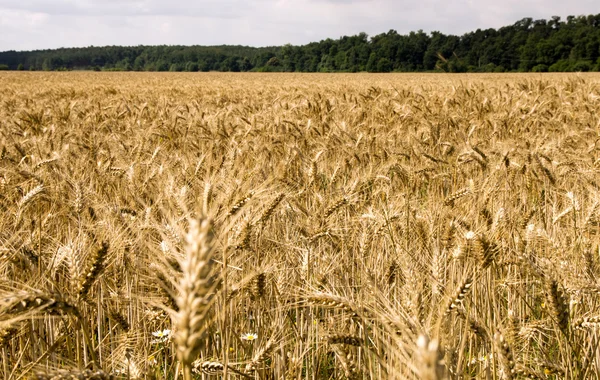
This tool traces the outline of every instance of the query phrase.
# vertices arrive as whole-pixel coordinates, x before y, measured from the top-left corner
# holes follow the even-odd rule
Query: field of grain
[[[2,379],[214,379],[223,378],[272,379],[596,379],[600,370],[600,176],[600,75],[401,75],[69,73],[0,73],[0,371]]]

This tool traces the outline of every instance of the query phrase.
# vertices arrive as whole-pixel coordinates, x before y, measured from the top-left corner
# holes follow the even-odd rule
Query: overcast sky
[[[364,32],[372,36],[393,29],[402,34],[421,29],[427,32],[437,30],[447,34],[460,34],[481,28],[496,28],[513,23],[525,17],[550,19],[555,14],[565,19],[567,15],[600,14],[599,0],[350,0],[72,0],[0,0],[0,51],[111,45],[155,45],[159,44],[204,45],[235,44],[254,46],[282,45],[286,43],[300,44]]]

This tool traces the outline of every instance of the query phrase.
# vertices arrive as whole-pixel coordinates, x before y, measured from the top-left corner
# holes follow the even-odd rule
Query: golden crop
[[[72,73],[0,73],[0,371],[5,379],[219,378],[225,371],[231,378],[292,379],[597,378],[600,365],[598,329],[600,325],[600,176],[600,74],[521,75],[228,74]]]

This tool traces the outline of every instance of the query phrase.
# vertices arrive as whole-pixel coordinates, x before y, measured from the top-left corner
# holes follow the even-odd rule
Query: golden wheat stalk
[[[352,335],[340,334],[332,334],[324,337],[328,344],[341,344],[359,347],[363,345],[363,339]]]
[[[272,336],[263,347],[256,351],[256,352],[253,356],[251,361],[247,364],[245,368],[245,372],[248,373],[254,371],[256,371],[260,363],[265,361],[269,354],[273,349],[276,341],[276,337]]]
[[[502,334],[497,332],[494,337],[494,341],[497,351],[499,355],[499,361],[504,374],[504,378],[508,380],[512,380],[515,376],[515,363],[512,352],[511,348],[507,342]]]
[[[85,272],[85,276],[81,280],[78,286],[78,293],[79,297],[85,297],[92,285],[96,280],[104,268],[105,266],[105,262],[108,252],[109,246],[107,241],[101,243],[101,247],[97,249],[94,253],[90,262],[89,266]]]
[[[215,361],[204,361],[198,360],[193,363],[193,372],[197,373],[201,373],[209,375],[222,375],[225,371],[225,365],[219,362]],[[233,372],[238,375],[248,379],[253,379],[253,377],[228,365],[227,368],[228,370]]]
[[[189,229],[185,239],[185,256],[180,263],[182,275],[178,288],[179,292],[177,303],[179,310],[175,315],[174,321],[175,329],[174,339],[177,356],[183,366],[185,380],[191,380],[191,366],[202,346],[207,327],[206,321],[214,299],[212,294],[218,282],[212,275],[213,258],[213,225],[211,220],[206,218],[199,221],[193,219],[189,221]]]
[[[0,310],[0,314],[19,315],[31,312],[44,312],[50,315],[67,315],[80,316],[77,306],[58,293],[47,293],[36,291],[31,292],[20,292],[12,295],[2,300]]]
[[[344,372],[345,378],[351,380],[355,379],[356,380],[360,378],[360,373],[357,364],[355,355],[351,352],[347,350],[342,346],[336,345],[333,349],[336,356],[339,361],[340,366]]]
[[[545,287],[548,304],[550,310],[553,318],[562,332],[567,336],[569,335],[568,327],[569,321],[569,317],[568,306],[565,301],[563,295],[558,286],[558,283],[553,279],[547,279],[545,283]]]
[[[263,212],[261,216],[258,221],[258,225],[259,223],[263,229],[264,227],[270,219],[278,205],[282,202],[285,197],[285,193],[281,193],[277,195],[277,196],[267,207]]]
[[[254,195],[254,191],[250,191],[242,198],[235,203],[228,212],[226,216],[232,216],[238,213],[244,206],[244,205],[248,203]]]
[[[449,300],[444,314],[448,314],[459,307],[463,302],[464,299],[470,290],[473,284],[473,280],[471,277],[467,277],[461,284],[455,292],[454,294]]]

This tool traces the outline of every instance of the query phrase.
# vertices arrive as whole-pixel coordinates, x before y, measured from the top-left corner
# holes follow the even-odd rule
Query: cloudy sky
[[[159,44],[204,45],[235,44],[255,46],[281,45],[286,43],[299,44],[363,32],[373,35],[394,29],[403,34],[421,29],[427,32],[436,30],[449,34],[460,34],[480,28],[497,27],[511,24],[525,17],[549,19],[553,15],[562,16],[600,13],[599,0],[331,0],[0,0],[0,51],[107,45],[154,45]]]

